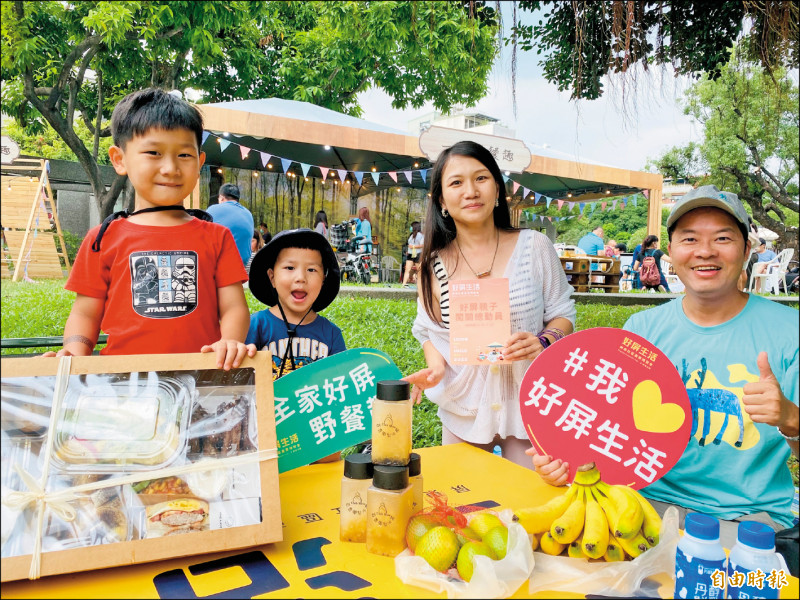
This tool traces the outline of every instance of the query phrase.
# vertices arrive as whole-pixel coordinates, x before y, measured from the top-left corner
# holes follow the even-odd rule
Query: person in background
[[[412,267],[419,262],[424,243],[424,237],[421,231],[421,226],[418,220],[411,223],[411,234],[408,239],[408,247],[405,264],[403,280],[403,287],[408,287]]]
[[[794,489],[787,461],[790,455],[798,456],[800,417],[798,410],[799,323],[797,310],[737,289],[737,281],[750,250],[745,209],[737,195],[707,184],[685,194],[673,207],[667,221],[672,263],[687,292],[671,302],[631,315],[623,329],[642,336],[659,348],[681,372],[688,390],[705,389],[710,399],[718,393],[733,399],[732,414],[741,415],[744,431],[740,430],[736,418],[716,421],[703,440],[701,426],[690,440],[677,464],[661,478],[641,490],[661,515],[670,504],[679,508],[681,529],[686,512],[698,511],[719,518],[721,544],[730,549],[736,541],[738,521],[760,521],[779,531],[793,526],[791,507]],[[534,455],[534,464],[544,480],[553,485],[566,484],[565,463]]]
[[[216,352],[218,368],[238,367],[247,352],[244,342],[250,317],[242,285],[248,277],[229,229],[211,221],[205,212],[185,208],[183,202],[197,183],[206,154],[200,150],[203,131],[203,119],[196,107],[159,89],[149,88],[126,95],[115,107],[110,121],[114,144],[108,154],[116,174],[127,175],[135,191],[135,212],[117,211],[88,233],[80,248],[65,288],[77,294],[64,328],[63,349],[44,356],[91,355],[101,329],[108,334],[108,342],[100,354],[115,355]]]
[[[259,230],[264,244],[267,244],[272,239],[272,235],[267,224],[262,221],[259,226]]]
[[[364,240],[359,243],[359,251],[368,253],[372,251],[372,235],[369,208],[365,207],[361,207],[358,212],[358,216],[356,222],[355,236],[364,236]]]
[[[653,285],[646,284],[640,280],[640,284],[643,289],[653,290],[661,292],[670,292],[669,286],[665,276],[662,270],[661,261],[671,262],[671,258],[658,248],[659,241],[656,235],[648,235],[643,242],[642,247],[638,255],[634,256],[633,270],[638,274],[640,274],[641,265],[646,257],[653,257],[659,273],[659,285]]]
[[[605,247],[605,256],[609,258],[619,259],[620,251],[617,246],[617,242],[614,240],[609,240],[608,244]]]
[[[602,226],[598,226],[592,231],[584,235],[579,241],[577,245],[579,248],[585,251],[588,256],[599,256],[606,257],[605,246],[603,240],[604,230]],[[591,266],[592,270],[600,270],[600,265],[596,263],[592,263]]]
[[[326,212],[323,210],[321,210],[316,213],[314,225],[314,230],[322,235],[327,239],[329,238],[328,233],[328,221]]]
[[[760,237],[755,251],[756,257],[756,262],[752,270],[752,274],[759,275],[765,273],[768,267],[772,264],[776,264],[775,260],[777,255],[774,251],[766,248],[766,240]],[[754,292],[759,294],[761,290],[761,279],[755,279]]]
[[[502,173],[493,156],[485,147],[470,141],[462,141],[446,149],[439,156],[431,174],[431,198],[428,203],[423,248],[419,269],[417,313],[412,332],[423,348],[427,367],[404,378],[413,384],[411,398],[419,404],[422,389],[430,400],[439,406],[438,415],[442,422],[442,444],[467,442],[490,453],[499,444],[503,457],[531,469],[525,450],[531,447],[519,410],[519,391],[523,376],[533,360],[550,344],[573,331],[576,311],[570,286],[553,245],[545,235],[531,229],[516,229],[511,224]],[[450,354],[450,314],[449,285],[451,281],[507,278],[509,282],[511,336],[503,341],[503,363],[476,366],[453,364]]]
[[[209,206],[207,212],[213,217],[215,222],[227,227],[232,233],[243,264],[247,266],[251,253],[250,247],[254,223],[253,217],[249,210],[239,203],[240,193],[238,186],[230,183],[225,183],[219,188],[218,204]]]
[[[631,269],[633,273],[633,280],[632,285],[633,289],[641,289],[641,283],[638,271],[633,270],[633,262],[631,264]],[[635,261],[642,248],[642,243],[636,245],[632,253],[632,262]]]
[[[249,274],[253,258],[260,248],[264,246],[264,243],[259,230],[255,228],[254,230],[251,242],[251,255],[246,266],[246,269]]]

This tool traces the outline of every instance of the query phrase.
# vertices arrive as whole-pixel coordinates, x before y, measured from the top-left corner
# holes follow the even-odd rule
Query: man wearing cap
[[[247,265],[251,254],[251,241],[254,229],[254,220],[250,211],[239,203],[240,193],[238,186],[230,183],[225,183],[219,188],[218,203],[208,207],[207,211],[213,218],[214,222],[221,224],[228,228],[231,232],[244,265]]]
[[[738,291],[737,284],[744,263],[749,257],[748,216],[737,195],[706,185],[689,192],[674,205],[667,222],[673,268],[685,286],[686,294],[668,303],[633,315],[623,328],[644,337],[666,354],[682,375],[687,388],[708,390],[691,396],[694,420],[711,419],[707,435],[698,426],[679,461],[665,476],[642,490],[662,514],[669,504],[678,506],[682,522],[687,510],[709,514],[721,520],[721,543],[729,549],[736,542],[737,521],[752,520],[766,523],[777,531],[792,526],[791,504],[795,489],[786,463],[791,451],[797,457],[800,420],[798,409],[798,311],[759,296]]]
[[[769,265],[776,259],[777,255],[774,251],[767,249],[765,239],[759,237],[758,244],[755,250],[757,257],[757,261],[753,268],[753,274],[757,275],[762,274],[766,271]],[[754,291],[758,293],[760,290],[761,280],[756,278]]]

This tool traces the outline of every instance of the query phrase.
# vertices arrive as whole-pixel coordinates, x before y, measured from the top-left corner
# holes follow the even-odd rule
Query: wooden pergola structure
[[[276,172],[283,172],[280,160],[272,160],[269,169],[259,160],[259,151],[278,157],[290,157],[295,161],[329,169],[367,172],[374,168],[381,173],[414,170],[414,179],[410,182],[403,179],[381,181],[374,189],[392,186],[427,188],[427,182],[416,171],[432,166],[420,148],[418,137],[306,103],[282,100],[269,99],[198,105],[204,117],[205,129],[215,135],[209,137],[203,147],[207,155],[206,165]],[[572,194],[568,201],[581,202],[607,197],[607,189],[616,195],[648,190],[648,233],[661,234],[662,175],[533,155],[524,173],[513,174],[513,179],[533,191],[550,196],[556,191],[564,196]],[[222,152],[217,141],[222,134],[255,151],[244,157],[237,151]],[[510,203],[518,221],[522,208],[532,205],[527,200],[519,199]],[[200,207],[199,181],[189,201],[192,207]],[[462,139],[470,139],[470,132],[465,129]],[[311,170],[310,176],[324,176]],[[367,177],[363,180],[371,186],[373,182]],[[281,114],[285,109],[291,115]]]

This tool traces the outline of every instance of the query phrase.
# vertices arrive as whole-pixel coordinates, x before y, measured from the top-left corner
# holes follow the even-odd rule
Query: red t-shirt
[[[107,345],[100,353],[112,355],[178,353],[199,352],[201,347],[221,339],[216,289],[247,280],[247,275],[230,231],[225,226],[196,219],[182,225],[161,227],[136,224],[124,219],[113,220],[103,236],[100,253],[92,252],[91,248],[100,226],[89,231],[80,248],[65,288],[82,295],[106,300],[100,329],[109,335]]]

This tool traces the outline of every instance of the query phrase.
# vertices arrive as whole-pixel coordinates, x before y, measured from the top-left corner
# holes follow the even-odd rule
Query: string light
[[[610,189],[606,189],[605,192],[606,195],[609,195],[611,193]]]
[[[325,145],[324,148],[326,150],[330,150],[331,148],[331,146],[329,145]]]
[[[228,137],[230,135],[229,132],[224,132],[223,135],[224,137]]]
[[[414,168],[418,168],[419,166],[418,162],[415,162],[414,164]]]
[[[273,167],[271,163],[268,163],[267,166],[270,169],[274,168]]]
[[[305,180],[306,182],[310,180],[309,179],[308,177],[305,177]]]
[[[570,191],[567,195],[567,197],[571,198],[572,197],[572,193]]]
[[[256,172],[254,172],[253,175],[254,178],[258,178],[259,174]]]
[[[223,169],[222,168],[218,168],[217,171],[220,175],[221,174],[223,173]]]
[[[371,169],[372,172],[376,172],[377,170],[377,169],[375,165],[374,163]]]

